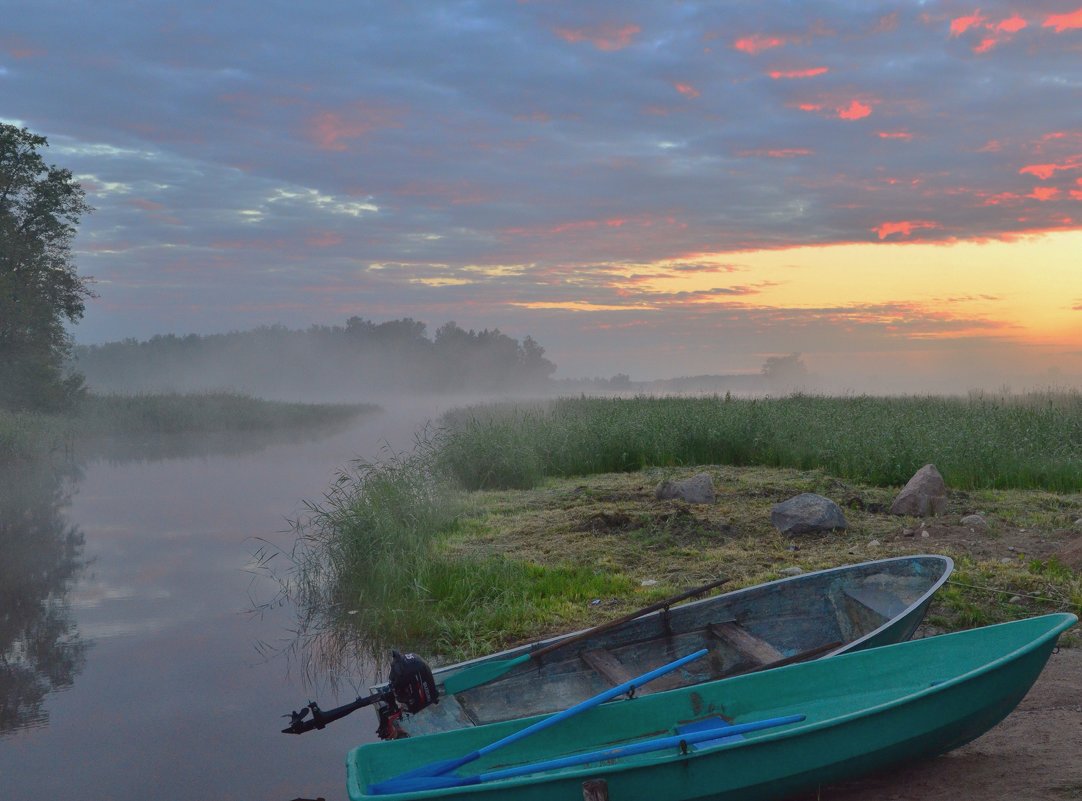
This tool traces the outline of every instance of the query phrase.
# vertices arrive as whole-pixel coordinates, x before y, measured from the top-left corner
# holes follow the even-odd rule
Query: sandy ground
[[[1072,648],[1054,653],[1034,687],[1011,715],[984,736],[948,754],[864,779],[820,788],[818,793],[802,795],[792,801],[947,801],[1059,801],[1063,799],[1082,799],[1082,649]]]

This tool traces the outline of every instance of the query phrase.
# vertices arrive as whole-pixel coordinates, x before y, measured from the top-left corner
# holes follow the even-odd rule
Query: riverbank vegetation
[[[779,577],[784,569],[813,570],[852,562],[918,552],[947,553],[959,563],[954,582],[936,599],[929,625],[951,630],[1056,609],[1082,610],[1082,580],[1060,551],[1081,535],[1082,398],[1066,396],[939,398],[834,398],[799,396],[751,401],[720,398],[568,399],[533,405],[489,405],[455,411],[408,456],[394,455],[342,474],[325,502],[297,523],[299,540],[286,590],[304,611],[301,630],[306,659],[337,664],[382,660],[390,646],[413,649],[442,661],[469,657],[533,637],[596,623],[724,574],[732,589]],[[802,492],[819,492],[842,505],[851,527],[843,533],[789,540],[770,525],[770,506]],[[926,521],[886,514],[899,486],[928,461],[938,465],[952,491],[947,515]],[[701,507],[653,498],[657,483],[706,470],[720,493],[716,504]],[[986,531],[959,522],[977,511],[990,521]]]
[[[65,414],[0,410],[0,460],[37,457],[58,453],[67,454],[81,444],[100,439],[141,437],[146,438],[196,434],[243,433],[341,424],[362,413],[377,411],[378,407],[366,404],[309,404],[268,401],[231,393],[206,393],[190,395],[171,394],[155,395],[85,395]]]

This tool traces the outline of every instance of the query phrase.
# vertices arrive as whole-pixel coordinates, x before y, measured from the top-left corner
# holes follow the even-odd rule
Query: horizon
[[[97,294],[73,334],[78,344],[283,326],[340,325],[352,315],[378,322],[411,317],[433,329],[444,322],[536,339],[563,379],[626,374],[634,380],[754,373],[771,356],[800,353],[810,370],[836,385],[966,389],[1082,382],[1082,124],[1078,112],[1082,73],[1082,4],[1040,1],[1020,7],[1002,2],[759,4],[347,3],[312,9],[254,4],[166,6],[20,7],[0,38],[0,84],[6,100],[0,119],[48,137],[45,161],[72,170],[97,212],[84,218],[73,246],[80,275],[95,276]]]

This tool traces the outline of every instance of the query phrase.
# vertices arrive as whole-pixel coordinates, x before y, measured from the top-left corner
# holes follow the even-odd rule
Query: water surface
[[[25,467],[0,479],[0,797],[12,799],[243,799],[344,798],[344,756],[349,747],[374,738],[375,719],[365,709],[324,729],[299,736],[281,734],[286,711],[302,706],[311,693],[283,659],[263,659],[255,647],[260,641],[286,645],[294,616],[289,608],[254,617],[246,610],[273,595],[271,583],[248,572],[261,537],[289,549],[288,521],[303,511],[303,499],[319,499],[338,469],[357,457],[372,458],[383,442],[407,451],[417,426],[440,410],[400,407],[395,413],[366,416],[347,430],[309,441],[185,443],[184,447],[142,448],[154,458],[138,458],[138,445],[64,470]],[[346,683],[337,697],[322,684],[316,697],[324,709],[348,701],[367,687]]]

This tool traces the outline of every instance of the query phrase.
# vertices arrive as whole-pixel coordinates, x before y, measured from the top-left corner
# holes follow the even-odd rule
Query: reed
[[[923,464],[934,463],[952,488],[1037,488],[1070,492],[1082,484],[1082,395],[1076,391],[1019,396],[975,394],[968,397],[829,397],[798,394],[783,398],[743,399],[711,397],[568,398],[522,408],[505,404],[469,407],[446,415],[447,441],[440,458],[447,472],[469,489],[530,487],[544,477],[632,471],[648,466],[719,464],[821,469],[840,477],[880,486],[903,485]]]

